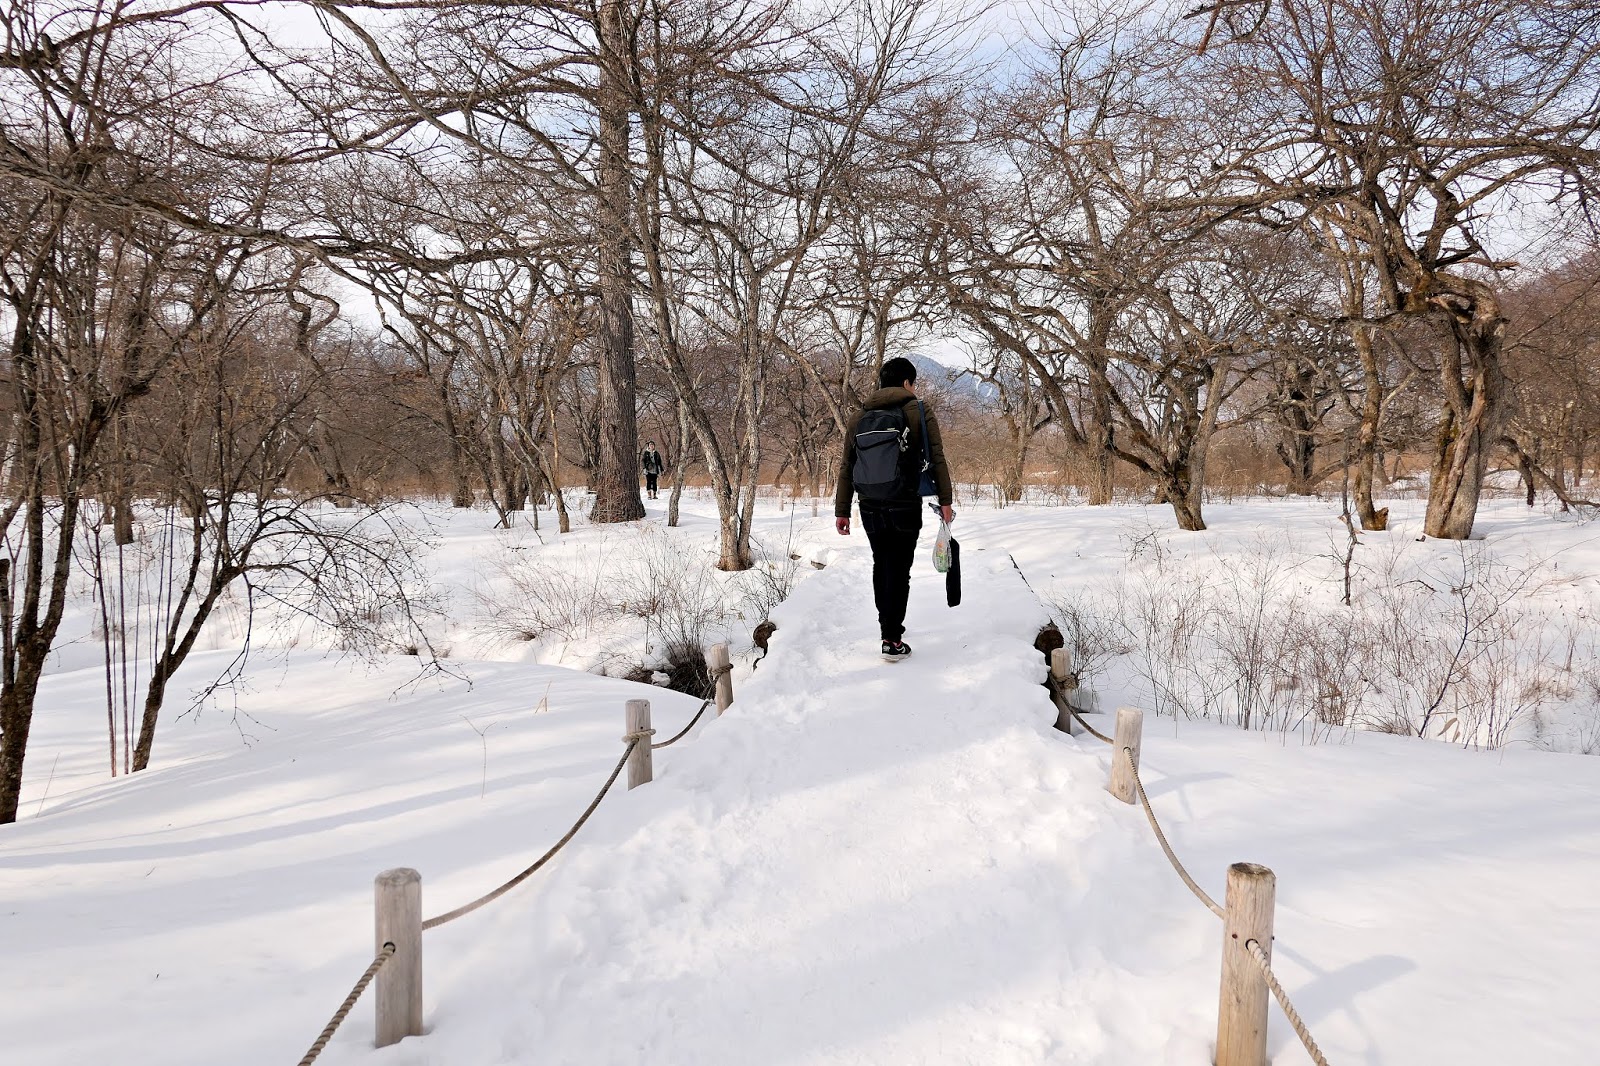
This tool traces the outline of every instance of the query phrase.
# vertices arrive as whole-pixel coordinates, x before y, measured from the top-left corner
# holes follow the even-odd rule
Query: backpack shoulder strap
[[[924,470],[931,469],[931,450],[929,442],[929,435],[927,425],[927,413],[921,399],[914,400],[919,410],[919,428],[922,439],[924,455]]]

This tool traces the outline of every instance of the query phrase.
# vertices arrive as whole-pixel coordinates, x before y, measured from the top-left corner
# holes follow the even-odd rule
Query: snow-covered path
[[[1062,757],[1076,743],[1054,733],[1033,638],[1044,618],[1003,552],[967,552],[967,602],[955,611],[943,605],[941,580],[924,569],[915,583],[908,636],[917,651],[906,664],[885,665],[876,656],[866,557],[854,553],[803,586],[779,612],[773,656],[740,687],[735,711],[661,759],[656,782],[613,807],[611,821],[522,904],[486,917],[482,929],[453,932],[477,973],[439,1002],[432,1024],[451,1033],[446,1046],[399,1061],[454,1062],[539,1061],[582,1063],[979,1062],[1107,1062],[1119,1046],[1131,1061],[1157,1061],[1175,1053],[1171,1029],[1102,1005],[1127,996],[1084,901],[1096,888],[1097,862],[1084,862],[1082,841],[1111,827],[1094,785],[1093,760]],[[1129,932],[1135,953],[1159,941],[1160,922]],[[524,959],[510,988],[506,959]],[[596,1011],[615,1023],[597,1033]]]
[[[425,950],[427,1036],[374,1052],[370,1003],[363,1002],[319,1062],[333,1066],[487,1066],[491,1064],[1063,1064],[1204,1066],[1214,1033],[1220,925],[1173,876],[1138,811],[1104,792],[1108,751],[1055,731],[1033,638],[1044,615],[1008,561],[1016,529],[980,518],[964,526],[965,605],[946,608],[942,582],[919,556],[907,633],[916,655],[894,666],[877,658],[866,547],[857,536],[777,610],[773,652],[753,675],[740,670],[735,708],[657,756],[654,783],[609,797],[573,845],[531,882],[482,911],[428,934]],[[0,838],[0,1022],[7,1064],[288,1064],[297,1058],[370,956],[370,877],[388,865],[420,868],[427,914],[458,905],[512,873],[564,830],[615,761],[627,684],[528,664],[475,665],[475,683],[378,701],[339,693],[342,666],[300,662],[292,673],[303,714],[247,751],[194,757],[143,777],[80,791]],[[1229,861],[1262,861],[1279,874],[1277,969],[1335,1065],[1585,1066],[1600,1001],[1600,761],[1532,752],[1480,753],[1368,733],[1316,745],[1167,718],[1147,723],[1143,776],[1178,851],[1214,895]],[[1275,1007],[1270,1047],[1276,1066],[1308,1062]],[[656,723],[665,733],[684,722],[694,703],[659,692]],[[528,712],[549,691],[549,713]]]

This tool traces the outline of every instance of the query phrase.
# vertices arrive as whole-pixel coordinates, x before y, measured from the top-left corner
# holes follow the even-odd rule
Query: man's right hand
[[[847,517],[836,517],[836,529],[839,534],[847,536],[851,533],[850,524],[851,520]]]

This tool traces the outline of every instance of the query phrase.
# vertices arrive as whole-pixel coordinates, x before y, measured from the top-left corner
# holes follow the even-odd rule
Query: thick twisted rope
[[[582,814],[561,839],[535,862],[500,886],[476,900],[450,911],[426,920],[421,927],[425,930],[431,929],[473,912],[514,888],[540,869],[572,839],[593,813],[612,786],[641,740],[638,736],[630,734],[630,739],[621,758],[600,790]]]
[[[1090,734],[1097,739],[1105,743],[1114,744],[1113,738],[1099,731],[1085,720],[1075,707],[1067,702],[1066,707],[1070,715]]]
[[[1061,695],[1061,703],[1073,718],[1090,734],[1097,739],[1108,744],[1115,744],[1113,738],[1099,731],[1085,720],[1076,708],[1072,706],[1069,699],[1063,691]]]
[[[701,718],[705,712],[713,703],[713,699],[706,699],[691,720],[680,732],[667,740],[651,744],[652,750],[663,748],[671,745],[680,740],[690,732]]]
[[[1188,872],[1172,849],[1157,819],[1139,776],[1137,763],[1131,747],[1125,746],[1119,750],[1129,761],[1136,790],[1157,839],[1174,869],[1197,898],[1203,903],[1219,918],[1224,918],[1225,912],[1199,885]]]
[[[1270,967],[1270,962],[1258,940],[1252,938],[1245,942],[1245,949],[1258,966],[1284,1013],[1316,1066],[1329,1066],[1326,1059]]]
[[[396,952],[396,944],[387,941],[353,987],[348,995],[297,1066],[311,1066],[317,1059],[377,973]]]

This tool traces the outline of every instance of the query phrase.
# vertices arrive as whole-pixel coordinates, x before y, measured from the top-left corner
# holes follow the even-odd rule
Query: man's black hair
[[[902,386],[906,381],[915,382],[917,375],[916,367],[909,359],[902,357],[896,357],[884,363],[880,371],[879,378],[880,387],[887,388]]]

